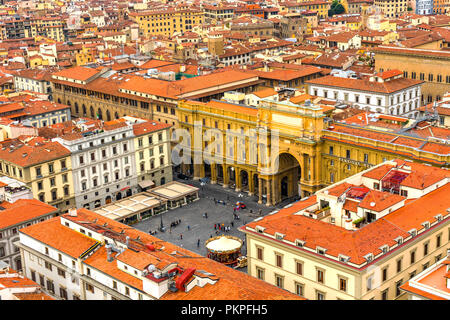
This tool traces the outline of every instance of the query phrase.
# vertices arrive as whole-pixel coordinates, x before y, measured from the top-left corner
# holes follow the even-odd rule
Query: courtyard
[[[177,180],[179,181],[199,188],[199,200],[193,202],[187,205],[165,212],[161,215],[156,215],[132,225],[134,227],[145,232],[154,231],[158,232],[154,236],[161,239],[192,251],[201,255],[206,256],[207,252],[205,245],[205,241],[210,238],[221,234],[235,236],[245,241],[241,253],[246,256],[246,251],[245,234],[238,230],[239,227],[288,203],[282,204],[275,207],[267,207],[266,205],[257,203],[257,197],[253,196],[249,196],[245,193],[240,193],[228,188],[224,188],[220,185],[212,184],[208,184],[202,185],[199,181],[187,180]],[[245,209],[236,210],[239,220],[234,219],[233,210],[239,200],[246,205]],[[218,224],[231,227],[229,231],[214,229],[214,224]],[[172,222],[182,220],[178,225],[171,227]],[[161,220],[166,232],[160,232]],[[207,219],[203,216],[207,212]],[[200,238],[200,246],[197,245]],[[218,200],[224,203],[217,203]]]

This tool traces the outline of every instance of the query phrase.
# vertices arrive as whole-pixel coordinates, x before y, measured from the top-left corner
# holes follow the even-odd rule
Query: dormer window
[[[260,226],[256,226],[256,231],[260,233],[264,233],[265,228]]]
[[[431,228],[430,227],[430,223],[427,221],[421,224],[425,227],[425,229]]]
[[[316,251],[318,254],[325,255],[327,249],[319,247],[316,247]]]
[[[373,260],[373,255],[374,254],[370,253],[364,256],[364,257],[368,263],[372,262]]]
[[[349,261],[349,257],[341,254],[340,253],[338,257],[340,262],[348,263],[347,262]]]
[[[305,243],[305,241],[299,240],[298,239],[296,240],[295,241],[296,246],[301,247],[303,247]]]
[[[442,219],[442,214],[439,214],[435,216],[435,218],[439,223]]]
[[[398,245],[401,245],[403,242],[403,238],[402,237],[398,237],[394,240],[396,241]]]
[[[408,231],[411,235],[413,237],[415,237],[417,234],[417,230],[415,229],[410,229],[412,230]]]
[[[389,248],[389,246],[387,245],[383,245],[385,246],[380,247],[380,249],[384,255],[385,254],[388,252]]]
[[[275,238],[278,240],[283,240],[284,236],[284,235],[279,233],[275,233]]]

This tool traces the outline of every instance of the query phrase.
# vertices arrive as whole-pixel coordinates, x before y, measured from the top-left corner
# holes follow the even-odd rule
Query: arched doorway
[[[241,170],[240,174],[241,186],[241,190],[244,191],[248,191],[249,181],[249,176],[246,170]]]
[[[83,115],[85,118],[87,115],[87,110],[85,105],[83,103],[82,107]]]
[[[103,120],[102,111],[99,107],[97,111],[97,116],[99,120]]]
[[[132,195],[132,190],[131,189],[127,189],[126,194],[127,198],[128,197]]]
[[[108,109],[106,112],[106,117],[107,121],[111,121],[111,117],[110,112]]]
[[[210,178],[211,178],[211,165],[207,163],[204,163],[204,176]]]
[[[277,202],[290,198],[297,198],[301,195],[301,191],[299,186],[299,182],[301,177],[301,169],[300,165],[298,161],[294,156],[289,153],[281,153],[278,158],[278,172],[277,176],[279,183],[277,188],[275,188],[275,194],[273,199]]]
[[[92,106],[90,106],[90,114],[92,119],[95,119],[95,115],[94,110]]]
[[[79,111],[79,107],[77,102],[75,102],[74,106],[74,110],[75,112],[74,113],[78,115]]]
[[[122,199],[122,195],[121,192],[118,192],[116,195],[116,201],[121,200]]]
[[[105,199],[105,204],[108,204],[112,202],[112,200],[111,196],[108,195]]]
[[[281,191],[280,189],[281,195],[281,199],[288,197],[288,178],[289,177],[285,176],[281,179]]]
[[[236,181],[235,177],[236,171],[234,167],[228,167],[228,170],[229,186],[233,188],[235,187]]]
[[[223,183],[223,166],[221,164],[217,164],[217,182],[219,183]]]

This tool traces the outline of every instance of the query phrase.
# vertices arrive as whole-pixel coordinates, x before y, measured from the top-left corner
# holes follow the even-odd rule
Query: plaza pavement
[[[199,188],[199,195],[200,199],[182,207],[167,211],[161,215],[156,215],[133,225],[133,227],[145,232],[154,231],[158,232],[154,235],[160,239],[177,245],[197,253],[206,257],[207,252],[205,246],[205,241],[210,238],[222,234],[235,236],[245,241],[241,253],[246,256],[246,251],[245,234],[237,230],[237,228],[253,220],[287,204],[283,203],[274,207],[268,207],[264,204],[257,204],[258,197],[248,195],[242,191],[243,197],[238,196],[240,193],[228,188],[224,188],[220,185],[212,185],[208,183],[202,187],[199,181],[187,180],[177,180],[183,183],[195,186]],[[233,219],[233,208],[238,200],[246,204],[247,208],[235,212],[241,217],[238,221]],[[226,226],[231,226],[232,221],[234,225],[229,232],[221,231],[217,234],[213,224],[223,224]],[[181,223],[170,229],[170,223],[181,218]],[[159,228],[161,224],[161,216],[166,232],[160,232]],[[227,205],[215,203],[213,199],[225,201]],[[206,211],[208,218],[202,217]],[[200,239],[200,247],[197,246],[198,239]],[[261,209],[261,215],[258,213]],[[183,238],[180,237],[181,233]]]

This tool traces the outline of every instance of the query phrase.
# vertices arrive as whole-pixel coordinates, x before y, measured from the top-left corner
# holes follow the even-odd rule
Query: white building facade
[[[340,78],[336,80],[335,84],[331,80],[329,85],[320,83],[313,81],[309,81],[309,94],[315,96],[322,97],[326,99],[346,103],[356,108],[368,111],[380,113],[388,115],[399,115],[410,118],[416,118],[419,113],[418,108],[420,107],[421,91],[421,83],[415,84],[393,91],[387,91],[383,92],[379,91],[371,90],[370,82],[380,82],[379,78],[374,77],[369,82],[365,80]],[[358,87],[358,82],[362,83]],[[329,75],[327,78],[334,77]]]
[[[130,195],[137,192],[137,183],[134,138],[133,129],[132,125],[128,125],[111,130],[97,130],[83,137],[73,140],[68,140],[63,137],[59,137],[54,139],[71,151],[72,155],[73,178],[76,207],[95,208]]]

